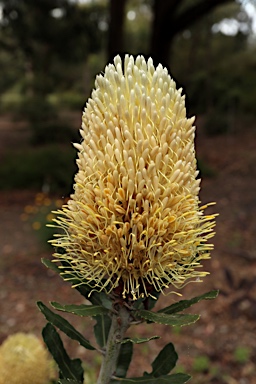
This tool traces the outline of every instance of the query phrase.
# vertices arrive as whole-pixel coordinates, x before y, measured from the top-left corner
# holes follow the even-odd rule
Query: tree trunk
[[[109,8],[110,16],[109,28],[108,41],[108,53],[107,51],[108,59],[111,61],[116,54],[124,53],[124,32],[125,12],[126,4],[127,0],[110,0],[110,10]]]
[[[163,65],[168,67],[170,61],[171,51],[171,47],[173,40],[177,34],[184,30],[213,10],[215,8],[220,5],[230,2],[235,0],[204,0],[198,1],[194,4],[190,3],[187,7],[180,11],[179,10],[184,1],[185,0],[154,0],[153,9],[153,19],[151,41],[150,53],[153,57],[155,63],[162,63]]]
[[[174,36],[171,33],[171,27],[175,19],[173,20],[176,9],[183,0],[155,0],[153,6],[153,21],[151,35],[151,42],[150,53],[152,56],[156,65],[160,63],[167,67],[169,63],[170,50]]]

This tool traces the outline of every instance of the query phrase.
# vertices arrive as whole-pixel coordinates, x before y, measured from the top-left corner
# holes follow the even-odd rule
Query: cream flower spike
[[[104,74],[97,76],[92,96],[87,102],[82,119],[82,144],[74,144],[78,151],[78,172],[75,177],[74,193],[66,206],[57,212],[58,216],[55,221],[64,231],[65,235],[57,235],[51,244],[64,249],[64,253],[55,253],[55,261],[66,262],[59,267],[82,283],[89,284],[93,290],[111,292],[133,300],[150,295],[155,291],[161,291],[170,286],[180,287],[192,278],[197,280],[208,273],[196,271],[202,259],[210,258],[210,250],[214,247],[206,241],[214,235],[215,215],[204,216],[205,206],[200,208],[198,194],[200,189],[194,147],[194,118],[186,118],[185,99],[165,68],[159,65],[155,68],[151,57],[147,62],[143,56],[134,57],[127,54],[123,64],[119,56],[115,56],[114,63],[106,66]]]

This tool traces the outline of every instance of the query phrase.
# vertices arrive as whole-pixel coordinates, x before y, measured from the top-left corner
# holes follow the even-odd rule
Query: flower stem
[[[124,305],[120,305],[117,310],[112,317],[112,321],[109,333],[104,358],[101,367],[98,379],[97,384],[109,384],[112,377],[116,370],[116,367],[121,345],[121,341],[123,340],[125,333],[128,328],[130,324],[130,313],[128,309]]]

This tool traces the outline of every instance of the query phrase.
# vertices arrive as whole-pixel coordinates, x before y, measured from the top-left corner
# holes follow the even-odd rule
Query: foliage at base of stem
[[[50,303],[56,310],[77,315],[82,317],[87,316],[91,317],[95,320],[94,331],[95,337],[98,347],[93,345],[64,318],[51,310],[39,301],[37,306],[49,322],[43,330],[44,341],[59,367],[59,384],[83,384],[83,369],[80,359],[71,359],[67,354],[57,330],[59,330],[88,350],[97,350],[102,352],[103,358],[97,384],[130,384],[134,383],[157,384],[182,384],[189,381],[190,376],[182,373],[176,373],[170,374],[177,364],[178,356],[172,343],[165,345],[151,364],[152,372],[144,372],[141,377],[126,378],[133,355],[133,345],[148,342],[160,337],[156,336],[138,338],[126,337],[126,331],[131,325],[143,322],[150,323],[154,322],[171,326],[182,326],[191,324],[199,319],[199,315],[180,313],[202,300],[210,300],[217,297],[219,291],[212,291],[188,300],[182,300],[157,311],[152,311],[154,305],[150,305],[150,310],[146,309],[146,301],[140,300],[133,302],[118,300],[114,297],[109,297],[102,293],[88,297],[89,288],[85,286],[78,289],[93,305],[64,305],[54,302]],[[47,263],[48,268],[52,266]]]

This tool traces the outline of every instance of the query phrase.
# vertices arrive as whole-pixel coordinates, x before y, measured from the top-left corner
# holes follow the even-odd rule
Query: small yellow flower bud
[[[54,368],[53,361],[49,358],[48,353],[43,344],[34,334],[17,333],[16,334],[9,336],[0,347],[0,384],[49,384],[50,379],[54,378]]]

